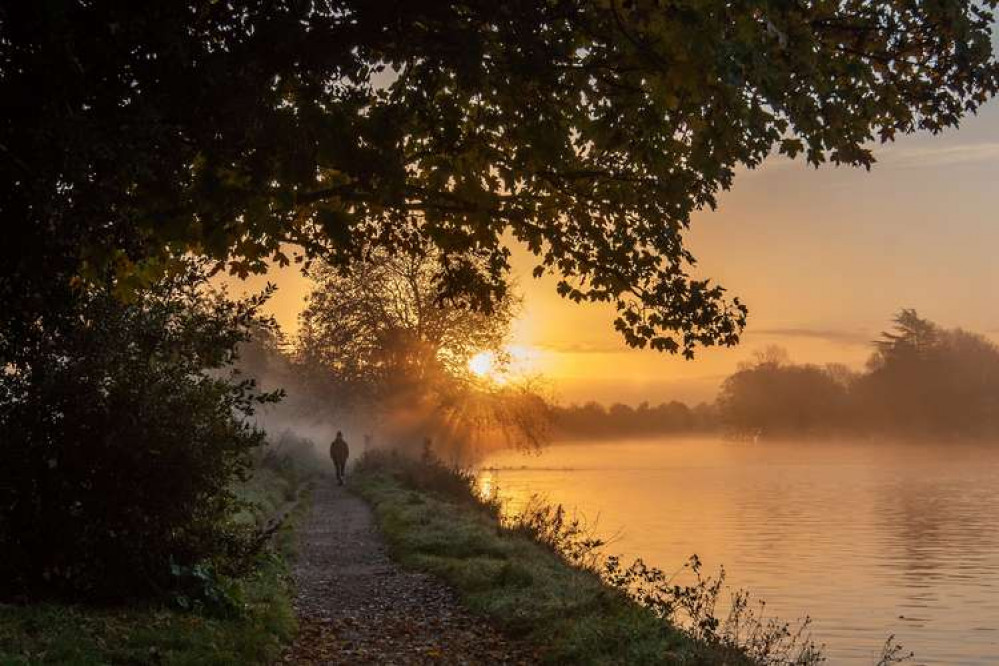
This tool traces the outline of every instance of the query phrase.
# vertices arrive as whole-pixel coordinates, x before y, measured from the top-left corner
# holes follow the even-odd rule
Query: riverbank
[[[0,605],[0,666],[44,665],[83,666],[106,664],[154,664],[168,666],[204,665],[233,666],[271,663],[296,632],[289,572],[294,546],[293,527],[307,508],[307,502],[298,500],[303,494],[302,481],[293,469],[276,470],[263,467],[239,493],[254,505],[240,517],[265,526],[284,516],[281,526],[271,536],[271,545],[259,556],[253,571],[237,579],[217,577],[208,570],[189,572],[192,585],[185,595],[177,592],[162,600],[104,607],[54,602],[38,602]]]
[[[0,666],[35,664],[304,664],[456,663],[535,664],[726,664],[730,666],[819,663],[808,642],[787,641],[786,627],[753,625],[751,615],[736,618],[741,637],[714,616],[720,581],[701,577],[696,562],[683,583],[639,562],[628,566],[599,552],[601,544],[557,508],[540,505],[516,519],[502,518],[498,505],[478,495],[473,477],[430,459],[420,461],[385,454],[364,456],[344,489],[327,477],[313,477],[310,500],[301,501],[303,483],[293,467],[262,467],[242,493],[257,507],[242,518],[264,525],[283,515],[289,518],[273,536],[273,546],[251,574],[237,581],[197,575],[199,594],[165,603],[104,609],[56,604],[0,606]]]
[[[706,622],[700,631],[683,630],[664,618],[666,608],[635,601],[636,570],[617,567],[618,585],[611,585],[598,571],[591,545],[560,512],[541,510],[520,523],[501,522],[498,507],[477,497],[471,478],[433,462],[415,462],[392,456],[367,456],[350,483],[372,506],[393,557],[408,569],[429,573],[450,583],[468,608],[499,626],[508,635],[535,647],[540,662],[583,664],[753,664],[770,662],[749,658],[741,648],[721,638],[706,640],[710,615],[699,617]],[[657,588],[651,576],[644,590],[664,602],[684,603],[665,588],[669,581]],[[692,603],[707,601],[705,588],[682,587],[677,590]],[[782,663],[817,663],[807,659]]]

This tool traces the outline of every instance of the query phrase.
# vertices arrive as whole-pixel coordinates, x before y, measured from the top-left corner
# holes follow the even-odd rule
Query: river
[[[504,450],[485,459],[478,479],[482,490],[497,493],[508,511],[517,512],[534,493],[577,512],[599,535],[613,538],[607,550],[674,571],[696,552],[709,574],[724,565],[728,583],[767,601],[767,612],[788,620],[810,615],[814,641],[823,644],[830,664],[872,664],[889,634],[916,654],[913,664],[980,665],[999,664],[999,447],[856,444],[749,444],[710,439],[668,439],[664,440],[556,443],[537,455]]]

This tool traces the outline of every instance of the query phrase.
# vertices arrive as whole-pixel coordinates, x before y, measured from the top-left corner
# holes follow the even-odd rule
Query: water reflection
[[[480,488],[503,498],[508,511],[518,511],[534,492],[578,510],[604,534],[618,534],[613,550],[673,570],[692,553],[699,554],[709,570],[724,564],[732,583],[768,600],[768,609],[789,619],[807,614],[815,618],[815,636],[827,645],[831,664],[870,664],[887,635],[893,633],[926,664],[999,664],[999,473],[999,449],[985,450],[833,445],[754,446],[702,441],[626,442],[553,446],[538,458],[505,453],[488,460],[479,478]]]

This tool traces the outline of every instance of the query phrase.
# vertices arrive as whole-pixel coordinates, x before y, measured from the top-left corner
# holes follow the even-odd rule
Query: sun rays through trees
[[[507,347],[510,325],[519,304],[510,293],[494,303],[489,313],[472,309],[469,304],[442,292],[438,253],[431,248],[395,256],[380,252],[349,269],[318,263],[310,274],[315,283],[301,317],[296,361],[314,375],[325,375],[332,384],[344,410],[360,410],[370,414],[389,432],[388,438],[420,444],[425,436],[433,439],[438,449],[457,456],[471,454],[478,441],[497,440],[504,444],[539,446],[547,437],[547,406],[535,378],[505,372],[511,358]]]

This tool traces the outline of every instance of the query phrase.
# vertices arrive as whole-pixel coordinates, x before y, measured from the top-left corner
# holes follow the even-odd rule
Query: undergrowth
[[[160,664],[172,666],[270,664],[278,657],[282,646],[293,637],[297,625],[291,603],[289,560],[294,556],[292,524],[306,511],[305,501],[298,501],[305,477],[289,465],[261,464],[250,481],[236,489],[245,509],[235,520],[256,530],[260,540],[250,568],[238,575],[230,575],[207,562],[192,566],[171,566],[172,585],[161,599],[101,606],[35,601],[0,605],[0,666],[25,666],[29,664],[84,666],[103,664]]]

